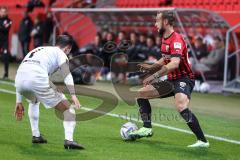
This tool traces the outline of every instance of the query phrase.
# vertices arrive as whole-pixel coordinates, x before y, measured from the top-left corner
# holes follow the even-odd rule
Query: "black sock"
[[[200,140],[204,142],[208,142],[207,141],[205,137],[198,121],[197,117],[188,109],[188,108],[184,110],[180,113],[181,115],[187,123],[187,124],[192,131],[196,136],[198,140]]]
[[[137,102],[140,108],[139,109],[140,115],[141,113],[141,118],[143,122],[143,126],[147,128],[152,128],[151,121],[151,107],[148,99],[144,99],[141,98],[137,99]]]

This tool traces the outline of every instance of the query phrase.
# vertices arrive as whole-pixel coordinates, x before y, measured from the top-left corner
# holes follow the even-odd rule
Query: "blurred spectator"
[[[40,46],[43,46],[44,38],[44,27],[39,16],[37,16],[34,21],[34,24],[33,29],[31,33],[32,38],[33,36],[34,42],[34,48],[36,48]]]
[[[93,51],[94,55],[99,56],[100,56],[103,48],[102,39],[100,32],[99,34],[98,32],[96,36],[95,36],[93,45],[94,47],[94,53]]]
[[[54,26],[54,22],[53,19],[52,14],[51,12],[47,12],[47,16],[44,22],[44,31],[45,35],[44,39],[44,43],[48,44],[50,41]]]
[[[105,30],[101,32],[101,37],[103,46],[107,41],[107,36],[108,32]]]
[[[137,48],[138,40],[137,33],[133,32],[131,32],[130,35],[130,40],[132,44],[132,46],[127,50],[128,60],[129,61],[131,62],[134,61],[135,57],[135,53],[137,52]]]
[[[10,55],[9,54],[9,45],[8,43],[9,31],[11,27],[12,22],[8,17],[7,8],[5,7],[0,7],[0,54],[2,57],[2,58],[4,65],[4,72],[3,79],[8,78],[8,71]]]
[[[115,52],[109,52],[103,49],[103,50],[100,55],[100,58],[104,61],[104,65],[106,68],[110,68],[110,66],[111,58],[114,53]],[[105,45],[107,43],[110,43],[114,42],[114,33],[112,32],[108,32],[106,35],[106,42],[105,44],[102,45]]]
[[[24,16],[20,23],[20,26],[18,32],[18,36],[21,44],[23,56],[24,58],[29,51],[29,46],[31,38],[31,36],[30,36],[33,26],[33,22],[31,18],[28,13],[29,12],[24,12]]]
[[[200,71],[205,71],[214,70],[212,69],[217,68],[223,65],[224,55],[225,51],[224,42],[220,37],[214,37],[213,48],[213,49],[209,54],[208,56],[200,59],[200,63],[193,66],[197,71],[202,70]]]
[[[195,41],[193,46],[193,50],[195,51],[196,58],[199,60],[202,58],[207,56],[208,54],[207,45],[203,43],[203,39],[201,37],[197,37]]]
[[[130,35],[130,40],[132,44],[132,45],[136,45],[138,42],[138,38],[137,33],[133,32],[131,32]]]
[[[119,33],[118,31],[117,43],[121,42],[121,41],[126,39],[126,33],[124,31],[120,31]]]
[[[27,6],[27,12],[32,12],[35,7],[45,7],[45,4],[40,0],[29,0]]]
[[[161,38],[158,34],[155,39],[155,42],[156,46],[161,47]]]
[[[146,46],[146,35],[143,33],[142,32],[139,36],[139,41],[141,45]]]
[[[147,47],[145,41],[145,35],[142,35],[142,43],[139,41],[138,40],[137,34],[135,32],[131,32],[133,33],[130,33],[130,39],[132,43],[132,47],[130,49],[129,48],[127,52],[129,59],[130,62],[142,62],[146,60],[147,60],[148,57],[147,52]]]
[[[160,48],[155,45],[155,43],[154,36],[150,35],[151,36],[148,36],[146,41],[147,45],[147,49],[146,53],[148,54],[148,60],[152,62],[154,62],[159,59],[160,59],[161,55],[160,52]]]
[[[103,49],[100,53],[99,51],[100,56],[99,54],[99,58],[101,58],[103,60],[104,66],[102,70],[101,76],[102,74],[103,79],[106,79],[108,72],[109,74],[110,69],[110,65],[112,56],[114,53],[115,52],[110,52]],[[103,42],[105,43],[101,43],[99,44],[103,44],[103,47],[106,43],[110,43],[114,42],[114,34],[112,32],[108,32],[103,34],[102,32],[103,37],[104,36],[105,36],[105,40]]]
[[[206,58],[202,58],[200,59],[200,63],[204,64],[211,68],[212,67],[216,65],[219,65],[219,63],[222,59],[223,61],[225,49],[223,40],[219,37],[214,37],[213,48],[213,49],[210,53]]]
[[[112,32],[108,32],[106,36],[106,40],[109,41],[114,41],[115,37],[114,38],[114,33]]]
[[[97,56],[98,57],[102,56],[103,45],[102,42],[101,34],[99,33],[97,33],[94,39],[94,42],[89,44],[87,44],[87,45],[80,49],[80,53],[83,54],[92,54]]]
[[[214,30],[212,29],[207,29],[205,35],[203,39],[203,43],[207,45],[208,51],[211,51],[213,47],[214,44],[212,43],[214,43],[214,39],[212,35],[214,35],[213,31],[214,33]]]

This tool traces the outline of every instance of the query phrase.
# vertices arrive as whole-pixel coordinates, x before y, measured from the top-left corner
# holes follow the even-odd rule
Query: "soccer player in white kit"
[[[75,108],[79,109],[81,105],[75,94],[73,78],[69,70],[67,54],[69,54],[71,50],[73,41],[72,38],[66,35],[59,35],[56,40],[56,45],[54,46],[39,47],[29,52],[24,59],[18,69],[15,80],[16,94],[16,102],[15,115],[17,120],[21,120],[24,114],[24,108],[22,104],[22,95],[26,98],[29,103],[29,108],[28,112],[32,131],[32,143],[48,143],[41,135],[38,127],[39,113],[39,107],[40,101],[47,108],[54,108],[64,116],[63,124],[65,132],[65,136],[64,145],[65,149],[84,149],[84,147],[73,140],[73,134],[76,123],[75,119],[76,117],[75,112]],[[49,75],[53,74],[59,68],[64,78],[64,82],[70,92],[73,103],[71,105],[63,94],[53,88],[49,79]]]

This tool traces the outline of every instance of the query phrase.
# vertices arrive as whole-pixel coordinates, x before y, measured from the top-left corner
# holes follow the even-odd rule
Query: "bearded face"
[[[156,17],[155,27],[156,27],[158,31],[160,36],[162,36],[164,34],[165,30],[163,21],[162,17],[162,13],[158,13]]]

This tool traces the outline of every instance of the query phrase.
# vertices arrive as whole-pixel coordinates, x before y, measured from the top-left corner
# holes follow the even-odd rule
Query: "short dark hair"
[[[167,19],[169,24],[172,26],[175,24],[176,19],[173,12],[171,11],[163,11],[158,13],[162,13],[162,17],[163,21],[165,19]]]
[[[59,35],[56,40],[56,44],[55,45],[60,47],[63,48],[67,46],[68,45],[72,46],[73,42],[73,38],[69,35]]]

